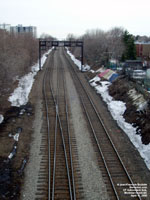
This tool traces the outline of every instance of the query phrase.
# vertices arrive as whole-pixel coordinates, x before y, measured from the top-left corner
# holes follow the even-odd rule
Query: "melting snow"
[[[19,131],[14,135],[10,133],[9,136],[10,137],[11,137],[16,141],[18,142],[19,140],[19,138],[21,131]]]
[[[12,159],[13,155],[11,152],[8,157],[10,159]]]
[[[101,94],[101,95],[103,99],[107,104],[112,116],[117,122],[118,124],[124,131],[128,136],[131,141],[137,149],[144,160],[149,170],[150,170],[150,143],[149,145],[145,145],[143,143],[142,145],[141,136],[136,134],[136,128],[134,128],[131,124],[127,123],[123,117],[123,115],[126,109],[126,106],[124,102],[120,101],[116,101],[110,96],[108,92],[108,88],[111,83],[107,81],[100,81],[101,85],[97,85],[96,82],[101,80],[97,76],[96,75],[96,77],[89,81],[92,86],[96,88],[97,93]],[[74,62],[79,68],[81,71],[81,62],[79,61],[67,50],[67,52],[70,56],[71,58]],[[95,72],[103,72],[104,70],[104,68],[100,69]]]
[[[9,155],[8,158],[11,159],[15,156],[17,150],[17,146],[15,144],[12,151]]]
[[[0,115],[0,125],[2,123],[4,119],[3,115]]]
[[[34,78],[37,73],[39,70],[39,63],[38,63],[31,67],[32,71],[31,72],[24,76],[20,79],[19,80],[19,84],[18,86],[11,95],[8,100],[10,101],[12,106],[16,106],[18,107],[22,105],[25,105],[28,101],[28,97],[31,90],[32,86],[34,82]],[[46,55],[51,52],[52,49],[51,49],[43,55],[41,59],[41,66],[43,67],[44,64],[47,58],[47,56]]]
[[[95,71],[94,70],[90,70],[91,73],[95,73]]]
[[[75,56],[67,49],[69,48],[66,48],[67,50],[68,55],[70,56],[74,63],[78,66],[79,70],[81,70],[81,61],[75,58]],[[90,66],[86,64],[87,65],[84,65],[82,70],[85,71],[86,71],[90,70]]]
[[[108,108],[111,113],[112,117],[116,120],[118,124],[124,131],[128,136],[131,141],[137,149],[144,160],[149,170],[150,168],[150,144],[148,145],[146,145],[142,144],[141,137],[141,136],[136,134],[136,128],[134,128],[131,124],[127,123],[123,117],[123,115],[126,109],[126,106],[124,102],[120,101],[116,101],[109,95],[108,90],[108,86],[112,83],[105,81],[100,81],[101,85],[98,85],[94,82],[98,81],[98,77],[93,78],[95,79],[90,80],[90,84],[96,89],[97,93],[101,94],[101,95],[103,99],[107,104]]]
[[[21,134],[17,133],[13,136],[13,137],[15,141],[19,141],[19,135]]]

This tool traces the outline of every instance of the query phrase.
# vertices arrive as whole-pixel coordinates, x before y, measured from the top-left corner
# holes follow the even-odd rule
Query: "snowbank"
[[[39,63],[37,63],[33,66],[32,66],[31,70],[32,70],[31,72],[24,76],[20,79],[19,78],[19,82],[18,86],[11,95],[8,100],[10,101],[12,106],[16,106],[18,107],[22,105],[25,105],[28,101],[28,97],[30,92],[35,79],[34,78],[37,73],[39,70]],[[41,66],[43,67],[44,64],[47,58],[47,56],[46,55],[51,52],[52,49],[51,49],[43,55],[41,59]]]
[[[142,144],[141,137],[141,136],[136,134],[136,128],[134,128],[131,124],[127,123],[123,117],[123,115],[126,109],[126,106],[124,102],[120,101],[116,101],[109,95],[108,90],[108,86],[112,83],[105,81],[101,81],[101,85],[97,85],[95,82],[100,80],[100,78],[96,76],[96,77],[91,80],[90,79],[90,83],[102,97],[103,99],[107,104],[108,108],[111,113],[112,117],[116,120],[120,128],[124,129],[123,130],[128,136],[131,141],[137,149],[144,160],[149,170],[150,168],[150,144],[148,145],[146,145]]]
[[[66,48],[67,50],[68,55],[69,55],[75,64],[76,64],[80,71],[81,70],[86,71],[90,70],[90,66],[88,65],[87,64],[82,66],[82,70],[81,67],[81,61],[75,58],[75,57],[68,49],[69,48]]]

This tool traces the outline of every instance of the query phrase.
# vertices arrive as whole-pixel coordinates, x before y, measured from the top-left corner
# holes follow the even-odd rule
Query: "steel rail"
[[[54,97],[53,99],[55,106],[55,129],[54,136],[55,134],[54,141],[54,153],[53,164],[54,162],[53,168],[53,172],[52,187],[52,200],[54,200],[55,192],[55,181],[56,167],[56,159],[57,153],[56,155],[57,140],[58,123],[58,113],[57,109],[58,110],[56,105],[57,105],[56,101],[57,101]],[[49,86],[51,89],[50,80],[50,74],[52,74],[52,69],[50,73],[49,71]],[[52,92],[52,96],[53,98],[53,94]]]
[[[66,80],[64,76],[64,69],[65,68],[61,68],[63,69],[62,73],[63,71],[63,77],[64,77],[63,80],[64,89],[65,105],[66,105],[65,108],[66,113],[67,129],[68,134],[69,148],[70,159],[71,167],[72,183],[73,195],[73,199],[76,200],[76,190],[75,186],[74,173],[73,161],[72,156],[72,148],[70,134],[69,118],[68,109],[68,104],[66,96]]]
[[[83,99],[82,98],[80,94],[79,97],[80,99],[86,114],[88,120],[92,131],[97,145],[98,147],[98,149],[102,158],[105,168],[109,177],[110,182],[113,190],[117,199],[117,200],[121,200],[120,199],[117,192],[111,176],[111,174],[108,167],[103,153],[100,146],[98,139],[96,135],[96,133],[93,126],[87,111],[85,106],[84,103]],[[73,71],[76,71],[73,69],[72,67]],[[71,74],[73,78],[74,78],[72,74]],[[67,59],[69,62],[68,58]],[[77,77],[77,74],[76,75]]]
[[[43,94],[45,103],[46,115],[47,123],[47,127],[48,143],[48,167],[49,165],[48,172],[48,200],[52,199],[51,198],[50,193],[51,195],[51,167],[50,163],[51,165],[51,161],[50,158],[51,160],[50,149],[50,125],[48,113],[48,104],[46,92],[46,85],[45,87],[46,83],[46,77],[48,69],[46,67],[45,73],[43,79],[43,87],[42,91],[43,89]]]
[[[77,78],[80,83],[92,106],[93,107],[96,114],[100,122],[101,123],[104,130],[114,150],[126,174],[129,181],[133,186],[136,192],[138,199],[142,200],[136,189],[136,187],[135,187],[133,182],[123,162],[113,142],[101,118],[97,110],[95,105],[94,104],[94,103],[88,93],[82,82],[78,76],[78,75],[74,68],[72,67],[72,69],[76,75]],[[64,54],[69,64],[72,66],[73,65],[72,64],[68,58],[64,52]],[[96,141],[98,141],[97,136],[95,137]],[[112,183],[111,179],[112,181],[112,176],[110,180]],[[97,145],[100,146],[100,145],[101,144]],[[110,179],[110,174],[109,177]],[[80,97],[81,99],[81,96]],[[113,184],[114,186],[114,183]],[[115,190],[116,192],[116,189]]]
[[[110,181],[112,185],[112,187],[114,191],[115,195],[117,199],[117,200],[121,200],[120,199],[116,190],[115,186],[113,182],[113,180],[111,176],[111,174],[109,170],[108,166],[103,153],[99,143],[98,139],[96,135],[96,133],[93,126],[88,113],[83,101],[81,97],[79,98],[81,98],[81,102],[85,111],[86,115],[92,130],[96,143],[98,147],[98,149],[102,158],[102,159],[104,163],[104,165],[108,174]]]
[[[55,185],[55,179],[56,165],[56,150],[57,140],[57,136],[58,122],[57,124],[58,120],[57,109],[55,106],[56,113],[55,120],[55,134],[54,132],[55,136],[54,141],[55,142],[54,147],[54,159],[53,163],[54,163],[53,171],[53,175],[52,190],[52,200],[54,200]]]
[[[55,105],[57,118],[58,118],[59,125],[62,139],[64,152],[65,156],[65,161],[66,165],[67,173],[68,178],[69,186],[70,199],[73,200],[72,194],[71,181],[69,170],[68,161],[67,155],[65,142],[64,137],[62,126],[59,113],[58,102],[58,90],[59,90],[58,86],[58,81],[57,83],[57,96],[55,99],[54,93],[52,87],[51,79],[49,77],[49,82],[50,90],[52,94],[53,100]],[[54,191],[53,189],[52,194],[53,200],[54,198]],[[58,78],[57,76],[57,82],[58,80],[59,82]],[[54,186],[55,184],[55,179],[54,181]]]

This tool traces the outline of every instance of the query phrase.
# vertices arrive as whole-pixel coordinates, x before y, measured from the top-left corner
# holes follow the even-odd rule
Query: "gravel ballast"
[[[66,82],[68,87],[67,87],[71,112],[72,116],[71,121],[73,125],[73,129],[75,134],[77,144],[78,154],[79,160],[83,186],[85,197],[86,200],[98,199],[101,200],[108,200],[109,198],[106,191],[106,187],[103,181],[101,172],[97,164],[96,158],[92,144],[87,126],[86,121],[82,112],[82,111],[78,95],[75,88],[69,73],[66,74],[67,77],[67,81]]]

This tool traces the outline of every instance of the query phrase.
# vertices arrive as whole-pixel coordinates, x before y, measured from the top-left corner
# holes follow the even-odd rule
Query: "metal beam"
[[[83,57],[83,41],[59,41],[55,40],[57,41],[52,40],[54,41],[46,39],[45,39],[39,39],[39,70],[41,70],[41,52],[42,50],[46,50],[52,47],[81,47],[81,70],[83,73],[83,66],[84,62]]]

